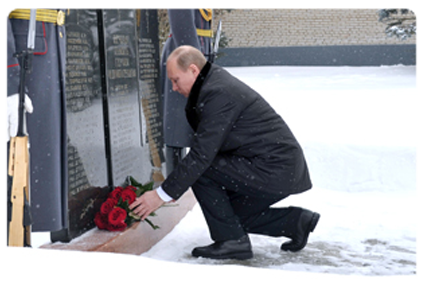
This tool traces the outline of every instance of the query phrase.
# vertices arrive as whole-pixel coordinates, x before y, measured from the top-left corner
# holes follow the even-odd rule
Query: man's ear
[[[198,76],[200,72],[200,70],[195,64],[191,64],[189,67],[189,70],[196,76]]]

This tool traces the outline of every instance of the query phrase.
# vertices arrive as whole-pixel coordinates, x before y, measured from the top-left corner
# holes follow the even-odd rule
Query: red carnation
[[[116,187],[111,193],[110,191],[109,198],[113,198],[118,200],[116,201],[118,201],[121,195],[121,193],[123,190],[123,188],[119,186],[120,187]]]
[[[113,189],[108,195],[107,199],[102,204],[99,212],[95,215],[94,220],[95,223],[98,228],[110,231],[123,231],[134,222],[141,219],[130,213],[129,206],[135,202],[137,195],[146,190],[151,190],[154,184],[151,182],[144,186],[140,184],[131,177],[127,178],[136,185],[128,185],[124,188],[119,186]],[[159,228],[147,220],[154,229]]]
[[[109,214],[113,209],[114,207],[117,203],[114,199],[110,198],[109,198],[101,205],[100,212],[105,215]]]
[[[108,225],[108,219],[107,215],[104,215],[99,212],[97,212],[97,214],[95,216],[94,221],[96,225],[99,229],[107,229]]]
[[[136,194],[134,190],[128,187],[129,188],[124,189],[121,194],[122,201],[127,201],[129,205],[133,203],[134,202],[136,198]]]
[[[118,204],[119,198],[114,198],[110,197],[105,201],[110,201],[116,206]]]
[[[127,213],[125,209],[119,207],[115,207],[109,214],[108,216],[108,220],[110,224],[115,226],[125,222],[126,216],[127,218]]]

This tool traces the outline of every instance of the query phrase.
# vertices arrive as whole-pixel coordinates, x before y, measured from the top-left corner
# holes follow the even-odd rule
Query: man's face
[[[167,77],[171,80],[172,84],[172,89],[177,92],[188,98],[193,85],[199,73],[199,69],[194,64],[190,65],[186,71],[181,70],[177,65],[176,59],[172,59],[167,62]]]

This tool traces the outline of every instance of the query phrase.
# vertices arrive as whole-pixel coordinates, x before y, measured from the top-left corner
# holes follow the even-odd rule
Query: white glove
[[[8,97],[7,98],[8,123],[8,131],[9,139],[17,135],[18,126],[19,114],[18,112],[19,108],[19,94],[15,94]],[[31,99],[25,94],[24,108],[26,112],[31,113],[33,112],[33,107]]]

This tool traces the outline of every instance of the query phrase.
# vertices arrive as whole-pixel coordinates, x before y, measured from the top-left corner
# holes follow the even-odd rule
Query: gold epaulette
[[[200,12],[204,19],[208,22],[212,20],[212,16],[213,14],[212,9],[199,9]]]
[[[65,24],[65,14],[64,12],[59,10],[41,9],[37,9],[36,20],[38,21],[52,23],[60,26]],[[15,10],[14,10],[9,14],[9,18],[14,19],[30,20],[30,9],[17,9]]]

